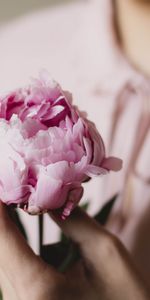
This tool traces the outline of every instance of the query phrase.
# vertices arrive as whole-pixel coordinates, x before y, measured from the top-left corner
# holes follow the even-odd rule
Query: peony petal
[[[63,181],[64,184],[66,184],[71,182],[75,180],[75,171],[73,167],[73,165],[71,165],[66,161],[61,161],[56,163],[48,165],[47,168],[47,174],[51,177],[55,179]]]
[[[92,165],[88,165],[85,171],[85,174],[90,177],[93,178],[91,177],[105,175],[109,172],[105,169],[105,168]]]
[[[87,158],[87,163],[89,164],[91,162],[93,153],[92,152],[92,146],[91,141],[87,138],[83,137],[83,140],[86,154]]]
[[[8,205],[13,204],[20,204],[24,202],[26,197],[26,201],[27,200],[31,192],[32,191],[31,186],[27,185],[22,185],[20,186],[8,191],[5,191],[3,188],[3,192],[0,188],[0,198],[2,201],[3,202]]]
[[[0,100],[0,196],[6,204],[15,203],[19,205],[27,211],[33,214],[43,212],[47,210],[63,207],[63,217],[68,216],[72,210],[77,204],[81,197],[83,192],[81,185],[83,181],[89,177],[106,174],[110,170],[117,171],[121,169],[122,161],[114,157],[105,158],[105,149],[103,141],[94,124],[86,119],[85,114],[79,112],[77,107],[73,106],[71,101],[70,95],[63,91],[57,83],[49,79],[49,76],[44,71],[39,80],[35,80],[31,86],[22,89],[16,90]],[[68,193],[71,194],[68,200]]]
[[[37,132],[39,132],[41,130],[45,130],[48,128],[42,124],[42,123],[37,120],[29,118],[28,118],[24,121],[23,126],[23,130],[25,130],[26,134],[26,138],[29,138],[35,136]]]
[[[34,195],[34,199],[32,199],[32,203],[29,198],[29,204],[32,205],[36,204],[36,206],[40,207],[43,209],[55,209],[61,206],[63,204],[59,202],[62,186],[62,182],[63,181],[54,179],[47,175],[48,174],[41,173],[38,179],[38,180],[35,193]]]
[[[43,116],[43,120],[46,121],[54,118],[55,117],[65,109],[63,106],[59,105],[51,107],[51,109]]]
[[[106,169],[109,170],[115,171],[116,172],[120,170],[121,170],[123,162],[122,161],[122,160],[115,157],[108,157],[110,158],[105,158],[102,163],[101,166]]]

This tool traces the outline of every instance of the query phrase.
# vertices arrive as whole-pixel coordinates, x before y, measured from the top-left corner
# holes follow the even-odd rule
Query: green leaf
[[[90,203],[89,201],[80,206],[84,211],[87,211],[89,207]]]
[[[3,299],[1,291],[0,292],[0,300],[2,300]]]
[[[102,208],[99,213],[96,214],[94,218],[96,221],[102,225],[105,225],[107,222],[113,207],[116,200],[118,196],[118,194],[114,196],[113,197],[113,198],[106,203]]]

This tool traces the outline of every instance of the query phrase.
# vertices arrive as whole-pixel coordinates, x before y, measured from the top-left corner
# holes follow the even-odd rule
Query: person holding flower
[[[0,227],[1,231],[0,240],[0,280],[3,293],[5,299],[23,300],[27,298],[38,300],[43,299],[83,299],[121,299],[126,300],[135,299],[144,300],[150,298],[149,285],[149,276],[150,272],[149,257],[150,244],[148,237],[150,225],[149,220],[149,202],[150,198],[149,181],[149,142],[150,114],[150,65],[149,56],[150,42],[149,38],[150,18],[150,1],[134,0],[99,1],[94,0],[86,4],[87,11],[80,34],[80,50],[77,36],[70,50],[73,54],[71,60],[75,69],[81,61],[77,81],[82,85],[82,89],[87,87],[86,101],[81,103],[82,109],[86,107],[91,119],[96,121],[97,127],[102,129],[111,153],[115,153],[124,160],[124,168],[121,175],[111,175],[109,182],[104,183],[104,188],[95,192],[96,188],[92,190],[93,198],[95,193],[100,197],[104,193],[107,200],[113,194],[117,192],[119,196],[105,229],[101,227],[91,218],[77,208],[66,221],[61,221],[55,213],[51,216],[64,232],[68,236],[76,243],[79,248],[81,259],[67,274],[60,274],[35,255],[26,243],[10,219],[4,206],[0,203]],[[75,15],[78,9],[84,11],[85,4],[75,4],[75,13],[72,6],[69,13]],[[87,46],[87,51],[82,58],[81,46]],[[84,77],[82,72],[86,67],[88,71]],[[105,120],[108,128],[102,128]],[[91,16],[93,22],[88,22]],[[98,16],[101,10],[101,18]],[[84,35],[85,31],[88,36]]]

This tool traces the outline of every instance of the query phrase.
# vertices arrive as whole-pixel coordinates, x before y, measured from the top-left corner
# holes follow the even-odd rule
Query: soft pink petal
[[[109,170],[115,171],[116,172],[120,170],[121,170],[123,162],[121,161],[123,160],[113,157],[108,157],[110,158],[105,158],[102,163],[101,166],[106,169]]]
[[[85,174],[90,177],[105,175],[109,172],[105,169],[105,168],[92,165],[88,165],[86,169]]]
[[[35,205],[41,208],[42,209],[55,209],[59,207],[60,206],[59,199],[60,193],[61,195],[62,182],[63,181],[54,179],[47,175],[43,173],[41,174],[40,175],[37,184],[35,193],[33,198],[29,199],[29,205]]]

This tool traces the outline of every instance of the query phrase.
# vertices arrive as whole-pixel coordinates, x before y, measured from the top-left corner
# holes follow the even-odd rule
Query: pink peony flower
[[[104,143],[93,123],[87,120],[71,103],[71,97],[69,93],[64,92],[58,84],[44,75],[38,80],[34,80],[33,84],[27,88],[17,90],[0,99],[0,199],[8,205],[14,204],[22,208],[31,214],[37,214],[44,211],[62,208],[62,218],[67,217],[82,197],[83,191],[82,182],[93,176],[106,174],[110,170],[117,171],[121,169],[122,162],[120,159],[112,157],[106,158]]]

